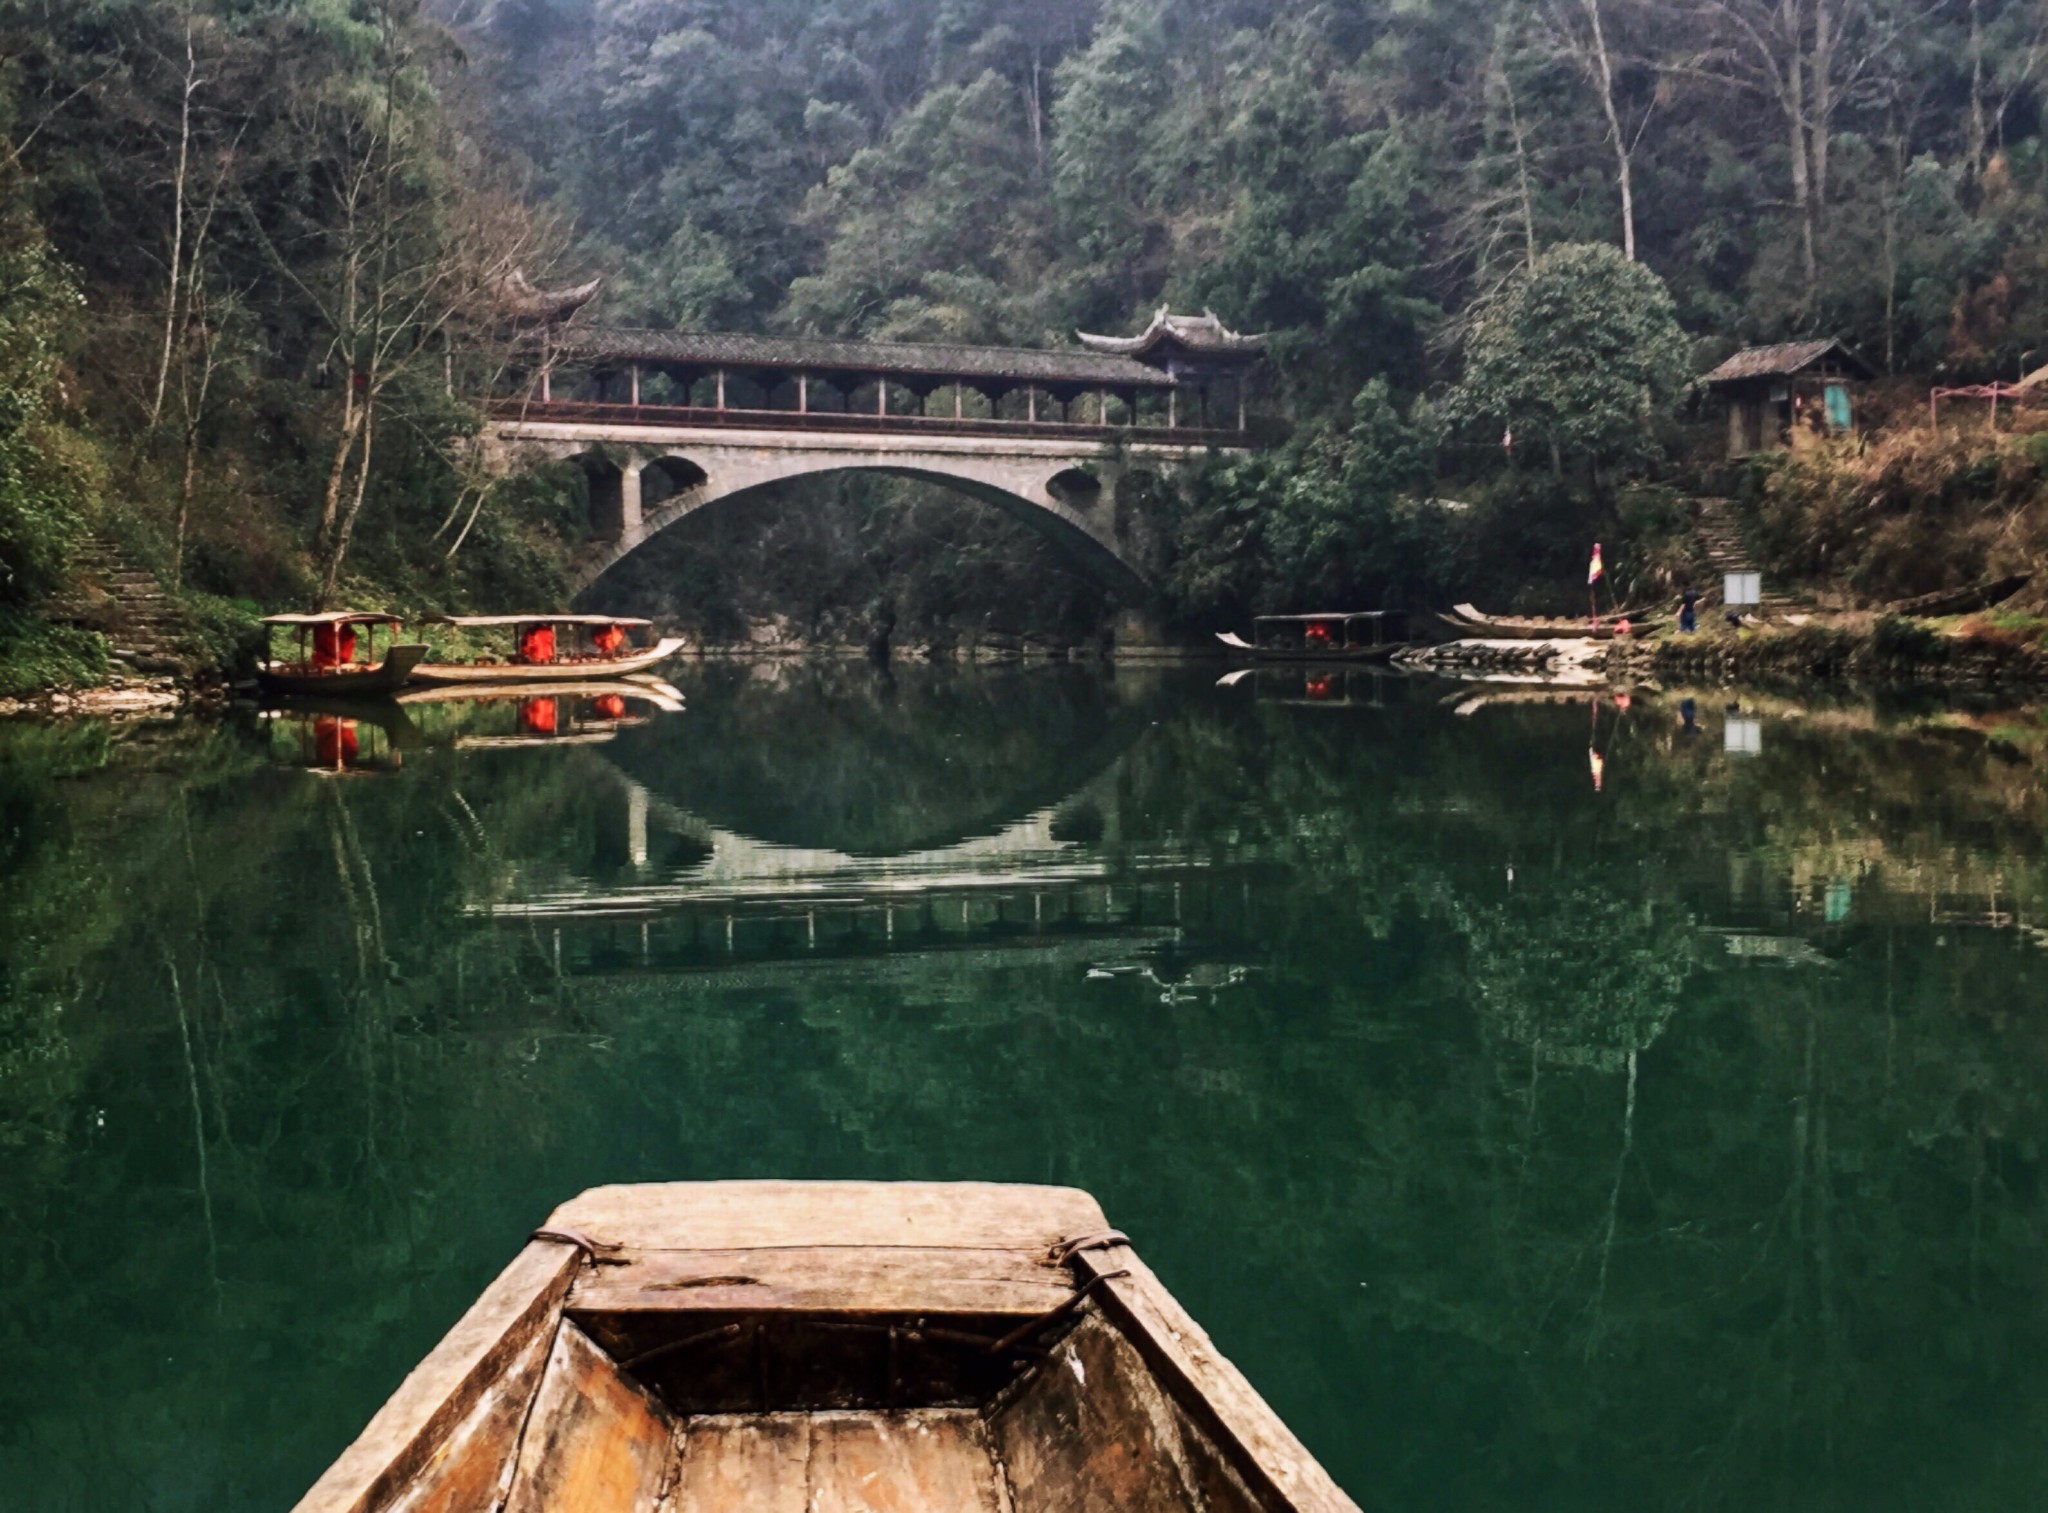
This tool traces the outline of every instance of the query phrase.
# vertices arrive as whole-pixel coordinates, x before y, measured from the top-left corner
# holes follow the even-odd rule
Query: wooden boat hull
[[[376,1513],[424,1507],[501,1508],[507,1513],[790,1513],[824,1507],[995,1513],[1356,1512],[1356,1508],[1080,1191],[985,1184],[723,1182],[592,1189],[559,1209],[304,1498],[297,1513]]]
[[[1233,647],[1240,656],[1262,662],[1335,665],[1391,661],[1399,652],[1421,643],[1404,641],[1385,643],[1379,646],[1331,650],[1299,650],[1250,646]]]
[[[681,637],[664,638],[653,648],[632,656],[614,659],[530,664],[506,663],[484,665],[423,663],[413,670],[413,681],[421,685],[535,683],[542,682],[598,682],[642,673],[675,655],[686,644]]]
[[[304,697],[324,700],[382,696],[394,693],[408,682],[427,652],[427,646],[407,643],[391,646],[381,662],[362,668],[347,668],[315,673],[288,672],[260,666],[256,675],[260,691],[273,697]]]
[[[1957,590],[1943,591],[1891,603],[1882,607],[1880,613],[1925,617],[1972,613],[1991,608],[2016,594],[2030,582],[2032,575],[2023,573]]]
[[[1606,616],[1596,625],[1586,618],[1506,617],[1487,615],[1465,603],[1438,616],[1449,629],[1464,639],[1538,640],[1543,639],[1613,639],[1617,619],[1628,618],[1633,633],[1640,634],[1661,628],[1666,620],[1632,615]]]

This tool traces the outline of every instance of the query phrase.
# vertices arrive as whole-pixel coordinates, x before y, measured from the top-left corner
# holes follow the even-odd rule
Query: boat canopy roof
[[[1278,624],[1320,622],[1338,620],[1378,619],[1400,612],[1390,611],[1347,611],[1337,612],[1261,616],[1255,618],[1254,624]]]
[[[328,611],[313,613],[283,613],[265,617],[262,622],[266,625],[294,627],[351,624],[403,625],[402,617],[382,612]]]
[[[636,627],[651,627],[652,620],[635,617],[595,614],[538,612],[525,614],[460,616],[448,615],[426,617],[433,622],[468,628],[476,628],[544,623],[553,624]]]

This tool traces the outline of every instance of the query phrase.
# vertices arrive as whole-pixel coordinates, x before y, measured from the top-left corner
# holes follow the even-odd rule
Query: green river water
[[[2048,1478],[2048,725],[2028,710],[1706,696],[1512,703],[1474,686],[1269,671],[1220,688],[1216,670],[711,665],[679,671],[683,712],[595,703],[424,705],[381,724],[238,718],[0,730],[0,1510],[285,1510],[557,1202],[594,1183],[749,1176],[998,1179],[1084,1186],[1342,1484],[1371,1509],[2009,1510],[2037,1505]]]

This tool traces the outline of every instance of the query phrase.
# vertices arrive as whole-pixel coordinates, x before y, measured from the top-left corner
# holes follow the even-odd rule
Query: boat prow
[[[830,1507],[959,1513],[1357,1511],[1084,1193],[1069,1189],[981,1184],[724,1182],[596,1188],[560,1207],[305,1497],[296,1513],[382,1513],[425,1507],[505,1509],[505,1513],[776,1513]]]

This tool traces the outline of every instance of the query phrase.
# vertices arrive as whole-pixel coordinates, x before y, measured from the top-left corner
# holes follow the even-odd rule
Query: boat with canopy
[[[1363,611],[1260,616],[1254,619],[1252,639],[1248,641],[1233,632],[1217,632],[1217,639],[1229,648],[1265,660],[1325,661],[1386,660],[1409,644],[1408,616],[1400,611]]]
[[[428,651],[424,644],[397,642],[396,631],[405,622],[390,614],[350,611],[279,614],[265,617],[266,654],[255,670],[261,691],[274,696],[350,697],[389,694],[402,687]],[[280,659],[270,655],[277,631],[282,629],[296,633],[296,656]],[[382,656],[377,651],[377,631],[388,631]]]
[[[506,632],[505,655],[486,655],[468,662],[448,661],[424,662],[414,669],[414,682],[424,685],[556,681],[590,681],[616,678],[646,671],[671,657],[685,645],[681,637],[654,638],[650,620],[631,617],[567,613],[435,617],[426,623],[444,625],[463,631]]]
[[[978,1183],[728,1181],[598,1187],[559,1207],[304,1498],[295,1513],[386,1513],[431,1508],[573,1513],[818,1513],[825,1509],[955,1513],[1351,1513],[1358,1510],[1083,1191]]]

